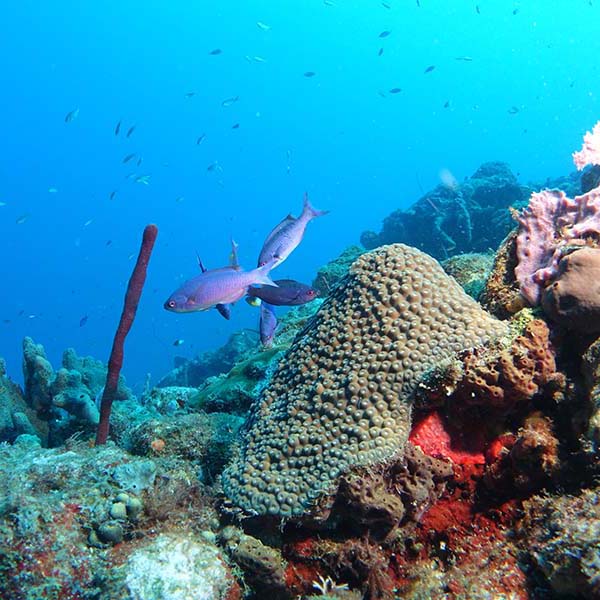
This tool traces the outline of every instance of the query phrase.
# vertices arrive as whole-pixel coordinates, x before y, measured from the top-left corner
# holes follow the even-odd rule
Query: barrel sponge
[[[268,514],[287,517],[314,514],[317,503],[323,496],[335,493],[340,476],[353,468],[374,465],[402,457],[409,433],[412,395],[420,377],[431,366],[461,350],[486,343],[492,338],[506,333],[506,325],[486,313],[442,268],[436,260],[416,249],[402,244],[381,247],[361,256],[352,264],[348,273],[297,337],[263,393],[251,410],[242,441],[240,454],[224,473],[222,479],[224,490],[232,504],[251,514]]]

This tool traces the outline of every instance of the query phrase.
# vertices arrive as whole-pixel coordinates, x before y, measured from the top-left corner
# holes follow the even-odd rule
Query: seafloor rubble
[[[24,390],[9,380],[0,364],[0,594],[6,600],[53,598],[72,600],[205,600],[322,598],[375,599],[600,598],[600,341],[597,328],[581,324],[600,322],[600,297],[595,287],[600,226],[594,230],[599,212],[592,196],[588,213],[572,216],[571,229],[542,229],[533,212],[521,211],[521,223],[510,233],[509,220],[495,219],[482,238],[477,224],[527,196],[502,165],[488,164],[458,190],[434,190],[428,198],[455,217],[438,221],[440,231],[453,238],[460,253],[440,265],[423,251],[400,243],[366,252],[355,246],[319,271],[315,284],[324,298],[283,314],[272,348],[264,349],[248,331],[235,336],[224,349],[181,364],[156,387],[135,398],[122,381],[111,419],[111,442],[94,448],[93,435],[98,419],[97,399],[107,371],[101,362],[68,350],[58,371],[47,361],[42,346],[27,338],[24,343]],[[545,249],[527,269],[517,270],[523,231],[539,233],[528,241]],[[464,209],[472,210],[470,241],[464,237]],[[539,215],[569,210],[549,200]],[[571,196],[580,179],[571,177],[563,181]],[[527,278],[542,268],[547,279]],[[589,187],[591,168],[580,181]],[[535,283],[540,293],[523,295]]]

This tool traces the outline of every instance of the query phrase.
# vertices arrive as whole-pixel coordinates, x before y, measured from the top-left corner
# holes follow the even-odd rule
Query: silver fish
[[[262,345],[267,348],[271,347],[273,344],[273,339],[278,323],[274,308],[273,306],[265,302],[262,302],[260,308],[260,317],[259,324],[260,340]]]
[[[306,227],[311,220],[317,217],[327,214],[330,211],[325,211],[317,210],[311,206],[307,193],[305,194],[302,214],[297,219],[290,214],[283,220],[270,232],[265,241],[259,256],[258,263],[259,267],[266,264],[270,261],[274,260],[273,268],[281,264],[302,241]]]

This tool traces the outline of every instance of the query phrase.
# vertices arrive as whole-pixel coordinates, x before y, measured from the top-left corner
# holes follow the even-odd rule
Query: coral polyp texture
[[[466,348],[481,345],[506,332],[506,325],[489,315],[446,274],[436,260],[416,249],[396,243],[360,256],[351,266],[348,274],[296,339],[251,413],[242,442],[240,455],[223,474],[223,489],[234,505],[252,514],[268,514],[288,517],[311,513],[321,495],[334,493],[340,476],[353,468],[378,464],[390,459],[401,458],[409,435],[412,395],[421,375],[434,364]]]

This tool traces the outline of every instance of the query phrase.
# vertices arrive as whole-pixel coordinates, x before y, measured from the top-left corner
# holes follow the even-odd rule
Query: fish
[[[24,214],[20,216],[14,221],[18,225],[25,224],[29,217],[29,214]]]
[[[223,168],[219,165],[218,161],[214,161],[214,162],[209,165],[208,164],[207,171],[212,172],[222,172]]]
[[[184,339],[177,339],[173,342],[173,346],[177,347],[182,345],[186,342],[185,341]]]
[[[200,145],[204,140],[206,138],[206,134],[204,133],[203,133],[197,138],[196,143],[196,145]]]
[[[477,5],[475,7],[477,14],[481,14],[480,7],[481,6]]]
[[[254,56],[252,57],[255,62],[261,63],[265,63],[266,61],[266,59],[260,56]]]
[[[519,10],[520,9],[516,8],[512,11],[513,16],[514,15],[518,14]]]
[[[435,65],[429,65],[424,71],[424,73],[429,73],[433,71],[436,68]]]
[[[134,181],[141,184],[145,185],[149,185],[150,181],[151,175],[140,175],[136,177]]]
[[[184,201],[185,197],[184,196],[180,196],[175,199],[176,204],[177,203],[180,203]]]
[[[219,55],[223,52],[222,51],[220,48],[217,48],[210,51],[209,54],[210,55],[214,56]]]
[[[264,31],[269,31],[271,28],[272,27],[262,22],[258,21],[256,24],[258,28]]]
[[[55,187],[49,187],[48,189],[48,193],[53,193],[53,194],[58,192],[58,189]]]
[[[385,30],[380,33],[378,37],[380,38],[384,38],[388,37],[391,33],[391,31],[387,30]]]
[[[519,108],[516,106],[512,106],[507,112],[512,115],[516,114],[519,112]]]
[[[137,162],[137,166],[141,166],[142,162],[143,162],[143,158],[141,157],[140,156]]]
[[[93,219],[90,219],[86,221],[83,226],[86,227],[90,225],[91,223],[92,225]]]
[[[70,123],[76,119],[79,115],[79,108],[77,108],[67,113],[64,119],[65,123]]]
[[[132,125],[128,130],[126,134],[126,138],[128,138],[132,135],[136,128],[136,125]]]
[[[195,277],[183,283],[176,291],[172,293],[164,304],[165,309],[173,312],[184,313],[204,311],[219,305],[233,304],[246,294],[249,286],[259,284],[276,286],[268,274],[276,261],[275,257],[264,265],[250,271],[245,271],[230,266],[204,271]]]
[[[84,327],[87,322],[89,317],[86,315],[82,317],[79,322],[79,327]]]
[[[448,100],[444,103],[443,108],[448,108],[450,104],[450,101]]]
[[[115,190],[111,192],[109,197],[111,201],[112,200],[113,200],[117,192],[116,190]]]
[[[312,71],[306,71],[305,73],[304,71],[304,76],[308,78],[311,78],[315,76],[316,74],[316,72]]]
[[[120,131],[121,125],[121,121],[119,121],[116,126],[114,132],[115,136],[118,136]]]
[[[259,256],[258,263],[259,267],[264,266],[274,260],[273,268],[281,264],[302,241],[306,227],[310,221],[317,217],[327,214],[329,211],[316,210],[310,203],[308,196],[305,192],[302,214],[297,219],[290,214],[284,219],[270,232],[265,241]]]
[[[135,157],[137,155],[134,153],[132,153],[127,155],[123,158],[122,163],[125,164]]]
[[[185,98],[189,98],[193,97],[196,93],[195,91],[191,91],[184,94]]]
[[[231,243],[232,249],[229,257],[230,261],[230,268],[235,270],[239,270],[240,268],[238,261],[237,249],[238,247],[237,243],[231,238]],[[227,320],[230,320],[231,314],[231,304],[217,304],[215,307],[220,314]],[[207,270],[197,252],[198,265],[203,273],[207,271]]]
[[[232,105],[238,101],[239,100],[239,96],[234,96],[236,97],[231,97],[224,100],[221,102],[222,107],[228,107]]]
[[[384,51],[383,47],[382,49],[381,47],[378,52],[378,56],[382,56],[382,55]]]
[[[385,2],[381,2],[381,4],[384,8],[389,9],[391,9],[391,5]]]
[[[473,58],[469,56],[459,56],[454,58],[456,59],[454,60],[461,61],[469,62],[473,61]]]
[[[267,286],[259,287],[250,287],[248,291],[248,296],[247,301],[257,299],[275,306],[297,306],[305,304],[317,298],[319,293],[310,286],[291,279],[274,280],[278,287]]]
[[[235,123],[232,127],[232,129],[237,129],[241,126],[240,125],[239,123]]]
[[[397,87],[396,87],[389,90],[389,93],[394,94],[400,93],[402,90],[401,88]]]
[[[335,3],[330,0],[323,0],[323,4],[327,5],[328,6],[335,6]]]
[[[278,323],[274,308],[274,307],[265,302],[261,304],[260,310],[259,331],[261,344],[267,348],[272,346],[274,336]]]

